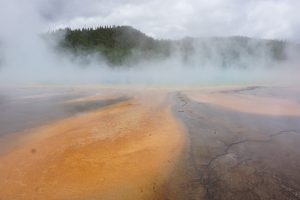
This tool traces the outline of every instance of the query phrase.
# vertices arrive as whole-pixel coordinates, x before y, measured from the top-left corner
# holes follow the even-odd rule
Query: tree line
[[[140,31],[129,26],[101,26],[94,28],[69,29],[71,28],[61,29],[50,33],[52,36],[63,32],[63,37],[58,44],[59,48],[69,51],[77,55],[84,53],[99,53],[113,66],[117,66],[134,61],[153,59],[166,59],[175,54],[183,59],[181,60],[188,62],[195,58],[203,61],[211,59],[215,59],[215,54],[222,59],[223,67],[229,66],[233,63],[247,56],[253,59],[264,56],[277,61],[282,61],[287,59],[286,48],[291,44],[285,41],[258,39],[240,36],[236,37],[186,38],[178,40],[161,40],[150,37]],[[297,48],[300,49],[298,44]]]

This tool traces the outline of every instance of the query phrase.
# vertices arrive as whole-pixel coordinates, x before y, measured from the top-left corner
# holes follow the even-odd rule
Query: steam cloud
[[[298,80],[297,75],[299,71],[297,55],[293,49],[287,49],[288,62],[278,63],[268,60],[269,56],[264,54],[264,49],[257,49],[259,55],[261,55],[262,60],[253,60],[246,52],[242,52],[243,56],[236,65],[225,68],[220,67],[222,62],[218,53],[213,51],[218,48],[227,48],[225,47],[216,47],[215,44],[208,42],[206,44],[212,51],[210,59],[205,62],[205,54],[201,53],[197,45],[193,43],[196,53],[189,55],[189,63],[184,62],[175,47],[172,52],[172,56],[167,59],[161,60],[155,60],[135,63],[129,68],[111,69],[100,55],[91,54],[83,58],[89,62],[82,62],[82,58],[66,54],[58,54],[53,48],[51,44],[47,43],[41,38],[41,34],[47,31],[49,24],[56,24],[58,27],[63,26],[63,22],[69,21],[71,25],[74,25],[74,21],[65,19],[60,23],[49,23],[49,19],[56,19],[51,10],[41,10],[40,5],[46,2],[39,0],[29,0],[25,1],[11,0],[12,1],[0,1],[0,67],[0,83],[81,83],[102,83],[153,84],[178,84],[182,85],[187,84],[238,83],[247,83],[257,81],[274,82],[289,81],[293,82]],[[291,30],[289,34],[293,36],[295,32]],[[191,15],[190,21],[192,23],[194,19]],[[118,9],[123,7],[114,4]],[[249,44],[255,49],[255,44]],[[240,67],[247,64],[246,68]],[[51,7],[57,10],[58,7]],[[127,1],[124,5],[129,5]],[[202,27],[194,27],[198,29]],[[229,46],[234,44],[230,43]]]

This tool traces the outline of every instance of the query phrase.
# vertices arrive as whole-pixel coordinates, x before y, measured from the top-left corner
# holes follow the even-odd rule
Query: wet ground
[[[190,185],[195,189],[190,192],[189,199],[300,199],[300,174],[298,169],[300,169],[300,117],[296,116],[277,116],[240,112],[211,104],[193,100],[188,97],[181,92],[176,94],[175,98],[178,103],[174,112],[184,123],[187,126],[189,139],[187,163],[193,168],[194,174],[190,180]],[[237,89],[229,93],[237,92]]]
[[[121,93],[110,97],[108,96],[103,99],[97,98],[91,101],[80,101],[69,104],[65,103],[74,99],[88,97],[100,97],[108,94],[105,90],[99,93],[97,90],[89,89],[83,89],[67,87],[66,88],[54,87],[48,87],[44,88],[38,87],[12,87],[10,88],[0,88],[0,136],[3,136],[7,134],[15,133],[56,120],[61,119],[92,110],[102,107],[120,102],[129,99],[126,95]]]
[[[0,199],[10,200],[23,199],[155,199],[161,187],[169,177],[181,154],[185,140],[182,127],[176,122],[171,113],[171,106],[167,103],[166,92],[150,90],[146,91],[138,90],[110,92],[97,88],[98,96],[90,95],[68,98],[60,104],[54,103],[54,107],[58,106],[73,110],[71,115],[60,116],[48,122],[43,121],[36,127],[32,127],[28,130],[18,133],[16,137],[3,138],[3,144],[14,144],[18,138],[18,145],[12,145],[14,148],[7,148],[0,156]],[[45,114],[53,111],[52,107]]]
[[[0,88],[0,142],[2,150],[0,157],[0,199],[152,199],[300,199],[300,89],[296,87],[260,86],[235,86],[233,87],[212,87],[178,91],[174,89],[137,89],[48,87],[8,88]]]
[[[103,90],[100,93],[92,88],[54,87],[13,87],[5,88],[1,87],[0,92],[0,154],[4,153],[20,143],[23,135],[30,132],[31,129],[37,127],[69,117],[82,114],[86,112],[95,110],[100,108],[118,103],[129,99],[130,98],[121,92],[117,94]],[[75,99],[83,99],[86,101],[67,102]],[[93,98],[89,99],[85,100],[85,98]]]

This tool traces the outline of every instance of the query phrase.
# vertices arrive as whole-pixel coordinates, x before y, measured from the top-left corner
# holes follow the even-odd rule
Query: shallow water
[[[125,96],[85,102],[64,103],[71,100],[88,96],[93,96],[96,92],[93,90],[80,91],[70,88],[16,88],[0,88],[0,137],[11,133],[15,133],[51,122],[51,121],[60,119],[84,112],[90,111],[113,104],[123,101],[129,98]]]

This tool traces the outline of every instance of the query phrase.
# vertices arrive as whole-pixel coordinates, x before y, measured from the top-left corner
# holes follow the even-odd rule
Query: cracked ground
[[[268,88],[252,87],[236,89],[225,91],[217,91],[209,92],[207,96],[203,95],[197,96],[197,92],[193,91],[187,92],[178,92],[175,96],[176,102],[176,108],[173,112],[186,124],[189,140],[189,144],[187,148],[188,156],[186,160],[193,167],[194,173],[193,178],[189,182],[197,182],[200,186],[189,195],[189,199],[279,199],[300,199],[300,151],[299,147],[300,141],[300,118],[293,114],[285,113],[284,115],[271,113],[262,114],[259,110],[268,108],[261,108],[259,104],[253,106],[253,102],[244,104],[254,107],[248,112],[242,111],[238,108],[240,101],[249,98],[253,101],[256,90],[267,90],[258,92],[265,94],[268,90],[275,91]],[[222,100],[227,98],[231,98],[232,95],[237,100],[236,105],[227,105]],[[211,95],[216,96],[208,101],[204,99]],[[240,93],[247,93],[246,97]],[[273,105],[264,105],[267,107]],[[297,96],[295,100],[297,103]]]
[[[0,91],[0,200],[55,199],[69,200],[90,199],[104,199],[117,200],[121,199],[190,200],[253,200],[267,199],[283,200],[287,199],[296,200],[300,198],[300,89],[295,87],[247,86],[230,86],[186,89],[162,88],[141,89],[137,88],[64,88],[58,87],[10,88]]]

